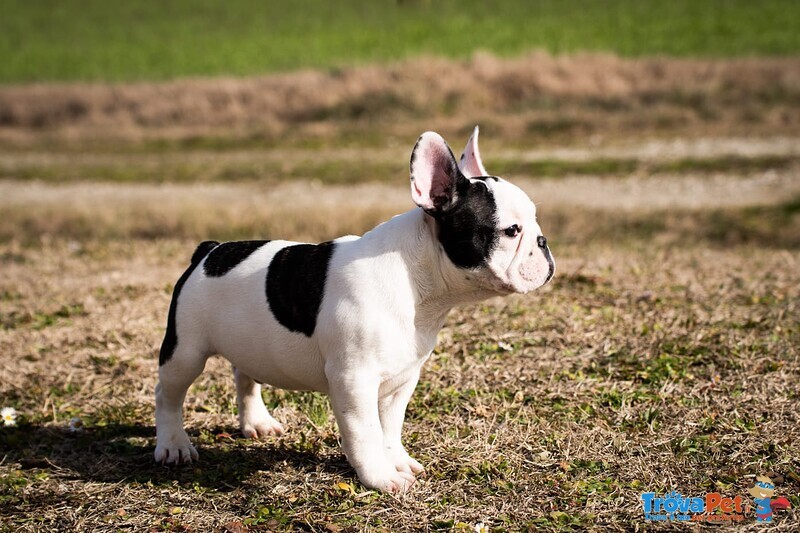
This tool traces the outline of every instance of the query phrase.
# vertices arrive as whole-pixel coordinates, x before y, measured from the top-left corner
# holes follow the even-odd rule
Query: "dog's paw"
[[[364,472],[359,472],[359,479],[364,486],[371,489],[376,489],[392,493],[403,493],[410,489],[417,479],[413,474],[399,471],[393,468],[386,468],[379,471],[371,469]]]
[[[244,417],[240,422],[240,428],[243,434],[247,438],[258,439],[262,439],[268,436],[278,436],[284,434],[284,429],[281,424],[265,411],[261,417]]]
[[[199,455],[197,451],[190,441],[185,432],[181,431],[180,433],[171,435],[164,438],[159,437],[154,454],[155,461],[162,464],[177,464],[190,463],[199,459]]]
[[[243,401],[239,413],[239,423],[241,432],[246,438],[259,439],[263,439],[269,436],[278,436],[284,434],[284,429],[281,424],[270,415],[259,395],[257,400]]]
[[[424,471],[424,467],[417,461],[411,457],[406,454],[405,458],[395,459],[394,463],[395,465],[395,469],[399,472],[404,472],[409,474],[418,475]]]
[[[403,472],[414,475],[418,475],[424,471],[424,467],[417,461],[413,458],[403,449],[396,451],[386,448],[386,454],[387,458],[394,466],[398,472]]]

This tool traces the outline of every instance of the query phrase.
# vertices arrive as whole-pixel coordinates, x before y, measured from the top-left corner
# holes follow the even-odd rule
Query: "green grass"
[[[688,56],[790,55],[800,51],[800,3],[789,0],[674,1],[664,2],[627,0],[559,2],[555,0],[482,2],[468,1],[325,2],[321,0],[270,4],[253,0],[225,2],[179,0],[174,2],[41,1],[2,0],[0,7],[0,83],[63,80],[105,80],[118,81],[171,78],[185,76],[248,75],[310,67],[332,67],[359,62],[377,62],[424,54],[465,57],[480,48],[502,55],[514,55],[537,47],[551,52],[606,51],[631,56],[658,54]]]
[[[0,161],[0,179],[25,181],[38,180],[59,183],[93,180],[102,182],[129,183],[151,182],[156,183],[261,182],[272,183],[302,179],[316,179],[328,184],[352,184],[374,182],[396,183],[407,172],[405,160],[391,161],[385,160],[361,161],[356,166],[352,161],[336,160],[318,160],[298,158],[294,161],[269,161],[241,158],[213,162],[174,160],[153,161],[149,159],[136,160],[129,158],[116,162],[107,160],[96,164],[64,162],[7,165]],[[645,175],[694,173],[700,175],[711,175],[718,173],[737,175],[769,171],[785,171],[800,163],[800,158],[790,155],[765,155],[751,157],[727,156],[704,158],[683,158],[672,161],[649,162],[633,158],[597,158],[585,160],[541,159],[533,161],[522,161],[518,159],[488,159],[489,166],[495,174],[508,177],[559,178],[574,176],[599,176],[610,177],[627,176],[637,173]]]

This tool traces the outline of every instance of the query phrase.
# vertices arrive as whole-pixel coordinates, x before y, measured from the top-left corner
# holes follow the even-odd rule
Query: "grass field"
[[[375,61],[396,60],[421,54],[465,58],[478,48],[501,55],[515,55],[537,48],[554,53],[597,51],[636,56],[659,54],[685,56],[790,55],[800,52],[800,4],[791,0],[730,0],[657,2],[629,0],[560,2],[556,0],[503,0],[498,2],[458,1],[327,2],[319,0],[273,4],[248,0],[225,2],[183,0],[164,4],[140,1],[119,4],[99,1],[26,2],[21,0],[3,0],[0,21],[0,83],[65,80],[117,81],[167,79],[186,76],[251,75],[309,67],[333,67]]]
[[[21,412],[20,427],[0,429],[4,458],[0,471],[0,520],[7,530],[67,529],[244,530],[452,529],[481,521],[496,529],[545,528],[555,530],[598,527],[625,530],[643,524],[639,493],[675,489],[694,496],[716,491],[729,495],[745,494],[755,475],[776,471],[780,490],[797,509],[800,491],[798,433],[798,296],[800,256],[795,249],[710,246],[705,242],[663,248],[638,239],[622,245],[612,240],[557,246],[560,273],[556,283],[532,296],[492,301],[453,313],[410,407],[405,434],[411,452],[427,465],[427,474],[408,496],[398,498],[363,490],[342,456],[327,400],[315,394],[271,391],[264,397],[289,432],[260,444],[242,439],[235,426],[235,404],[229,366],[215,358],[189,393],[186,419],[202,460],[191,467],[170,469],[153,465],[152,393],[156,375],[156,353],[172,281],[193,245],[186,241],[54,242],[33,249],[3,244],[2,398]],[[775,518],[785,528],[797,527],[796,510]],[[75,433],[67,429],[71,418],[80,417],[85,428]],[[553,227],[543,211],[544,228]]]
[[[0,406],[17,409],[17,425],[0,427],[0,531],[465,531],[481,521],[493,531],[670,530],[681,526],[645,523],[639,496],[645,492],[748,497],[755,478],[768,473],[792,507],[775,515],[774,529],[792,532],[800,527],[800,64],[797,2],[500,2],[292,3],[275,10],[257,2],[127,3],[0,3],[0,181]],[[171,291],[199,239],[279,238],[318,241],[365,230],[412,206],[407,185],[409,152],[420,132],[436,128],[459,150],[477,122],[487,169],[513,180],[532,196],[559,267],[552,283],[531,295],[492,300],[453,311],[409,407],[404,434],[409,451],[428,468],[410,493],[396,498],[361,487],[338,446],[338,432],[326,398],[314,393],[266,390],[263,397],[288,433],[259,443],[244,439],[236,426],[236,405],[229,364],[215,357],[187,395],[186,422],[202,461],[181,469],[154,465],[153,391]],[[322,69],[241,79],[232,77],[107,85],[95,80],[149,80],[186,76],[261,74],[302,66]],[[535,46],[557,52],[583,50],[617,52],[556,56],[528,51]],[[353,67],[352,63],[400,59],[421,53],[457,58],[419,58]],[[760,531],[751,509],[740,529]],[[650,57],[654,53],[705,58]],[[78,81],[29,85],[27,81]]]
[[[706,101],[676,99],[660,110],[684,120],[662,121],[664,115],[640,113],[637,96],[615,97],[626,105],[598,105],[597,100],[559,100],[544,112],[581,115],[581,126],[555,130],[517,129],[514,100],[496,111],[482,138],[488,169],[502,170],[533,195],[559,265],[555,281],[533,295],[498,299],[453,312],[411,404],[404,434],[410,450],[428,469],[410,494],[399,498],[363,489],[338,448],[337,431],[326,399],[316,394],[267,390],[264,399],[289,432],[261,443],[244,440],[235,426],[236,409],[229,366],[216,357],[190,391],[186,407],[187,426],[201,453],[201,462],[184,469],[153,465],[153,389],[170,291],[197,240],[280,236],[315,241],[362,231],[410,207],[405,166],[411,146],[426,119],[441,123],[455,147],[462,143],[469,117],[424,119],[400,112],[391,123],[344,114],[321,123],[296,123],[286,136],[196,135],[163,136],[158,127],[119,130],[111,143],[98,138],[104,121],[39,130],[23,121],[6,126],[0,153],[0,269],[0,400],[19,411],[18,427],[0,427],[0,530],[313,530],[464,530],[481,521],[494,530],[645,529],[639,498],[641,492],[744,495],[757,475],[770,474],[793,507],[776,515],[776,525],[786,530],[797,528],[800,487],[800,353],[800,147],[790,91],[741,113]],[[749,88],[728,88],[751,106]],[[80,419],[83,429],[70,430],[70,420]]]

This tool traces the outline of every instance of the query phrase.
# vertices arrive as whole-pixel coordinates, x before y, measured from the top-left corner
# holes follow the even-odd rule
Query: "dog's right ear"
[[[410,167],[411,189],[412,197],[415,203],[429,213],[433,213],[447,209],[456,199],[457,181],[465,179],[450,148],[445,141],[439,134],[430,131],[422,134],[418,140],[411,154]]]

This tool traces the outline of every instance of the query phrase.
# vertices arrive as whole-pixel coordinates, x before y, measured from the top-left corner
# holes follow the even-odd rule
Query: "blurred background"
[[[0,170],[6,216],[0,224],[1,239],[35,240],[47,234],[76,237],[232,237],[287,234],[305,239],[325,239],[342,232],[360,232],[409,203],[393,191],[404,191],[408,155],[419,132],[435,128],[459,151],[474,125],[479,124],[489,172],[524,181],[561,239],[575,239],[576,232],[614,234],[632,226],[620,219],[603,228],[579,227],[583,216],[563,217],[562,210],[602,210],[617,218],[641,208],[660,211],[652,231],[667,232],[673,224],[659,224],[665,209],[698,209],[700,236],[734,242],[753,237],[796,241],[798,232],[761,228],[759,220],[705,221],[709,210],[783,203],[792,212],[799,186],[790,176],[796,168],[800,122],[800,63],[798,59],[800,8],[792,1],[560,2],[555,1],[447,2],[224,2],[36,2],[4,1],[0,33]],[[274,199],[292,198],[292,208],[319,201],[319,186],[332,186],[312,220],[290,221]],[[337,193],[368,184],[385,184],[362,195],[354,219],[330,216],[341,204]]]
[[[800,3],[795,0],[588,0],[209,1],[0,0],[0,401],[19,412],[20,433],[0,432],[0,520],[21,528],[211,530],[243,531],[247,524],[273,529],[446,529],[483,523],[505,529],[631,529],[641,521],[641,491],[744,494],[756,476],[775,470],[780,493],[799,506],[800,325]],[[412,453],[430,467],[413,500],[399,501],[362,491],[340,454],[327,401],[317,394],[267,391],[264,397],[290,431],[280,442],[258,447],[232,437],[235,405],[228,366],[215,358],[190,393],[187,421],[210,461],[180,472],[152,466],[152,392],[171,289],[199,240],[288,238],[316,242],[363,231],[410,208],[407,161],[421,132],[440,131],[458,155],[476,124],[486,170],[519,184],[532,197],[559,267],[554,282],[534,294],[469,307],[452,313],[411,405],[407,433]],[[82,421],[85,433],[63,429],[72,417]]]

